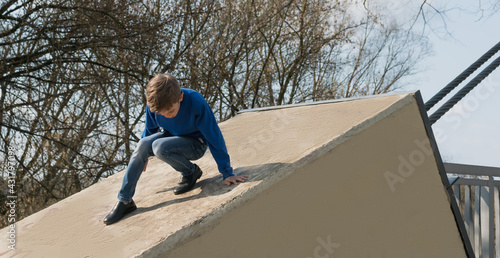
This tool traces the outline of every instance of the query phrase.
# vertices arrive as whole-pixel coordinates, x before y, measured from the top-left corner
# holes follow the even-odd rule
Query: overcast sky
[[[446,29],[437,15],[428,24],[436,29],[438,33],[430,33],[429,38],[432,45],[433,55],[425,59],[421,66],[428,68],[417,77],[419,82],[404,90],[421,90],[424,101],[429,99],[487,51],[500,41],[500,11],[492,15],[486,12],[482,18],[480,8],[484,8],[479,0],[459,0],[450,2],[463,9],[452,9],[446,12],[445,23]],[[500,167],[500,66],[465,98],[437,122],[433,126],[434,131],[443,160],[447,162]],[[450,97],[495,59],[500,56],[499,52],[447,97]],[[441,0],[431,2],[437,5],[451,1]],[[429,115],[436,110],[432,109]]]

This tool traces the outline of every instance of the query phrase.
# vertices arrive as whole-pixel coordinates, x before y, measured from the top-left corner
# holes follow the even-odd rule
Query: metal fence
[[[459,207],[476,257],[500,257],[500,202],[499,198],[500,176],[500,168],[447,163],[444,166],[449,178]]]

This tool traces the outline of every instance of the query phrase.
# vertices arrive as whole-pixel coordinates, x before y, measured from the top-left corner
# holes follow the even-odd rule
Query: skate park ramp
[[[107,226],[101,222],[117,201],[116,197],[124,174],[124,170],[106,179],[16,223],[16,250],[8,249],[8,227],[1,230],[0,255],[6,257],[468,257],[473,257],[454,200],[450,199],[443,167],[423,106],[419,92],[414,92],[307,104],[245,111],[220,124],[236,174],[249,175],[248,181],[235,186],[225,186],[210,152],[196,162],[204,172],[193,191],[175,196],[172,191],[181,176],[169,166],[155,157],[150,158],[148,168],[141,176],[134,199],[139,208],[115,224]]]

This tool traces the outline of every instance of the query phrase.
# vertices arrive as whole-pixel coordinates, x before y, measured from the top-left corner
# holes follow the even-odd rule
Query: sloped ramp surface
[[[237,186],[225,187],[210,152],[196,162],[205,173],[193,191],[177,196],[171,192],[179,179],[179,174],[166,164],[153,157],[150,161],[147,171],[142,174],[134,199],[139,209],[115,224],[106,227],[101,221],[114,205],[124,172],[118,173],[70,197],[18,222],[16,251],[7,249],[6,237],[1,238],[0,254],[10,257],[318,257],[467,257],[464,240],[460,232],[439,172],[440,161],[430,143],[416,94],[401,94],[248,112],[244,112],[220,125],[226,140],[235,173],[248,175],[250,180]],[[0,235],[7,236],[7,228],[3,228]]]

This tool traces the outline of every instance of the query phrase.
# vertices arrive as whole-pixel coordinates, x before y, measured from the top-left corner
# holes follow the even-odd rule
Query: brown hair
[[[175,77],[169,74],[157,74],[151,79],[147,85],[146,90],[146,100],[151,112],[166,111],[170,109],[173,105],[179,101],[182,92],[180,88],[179,84]]]

